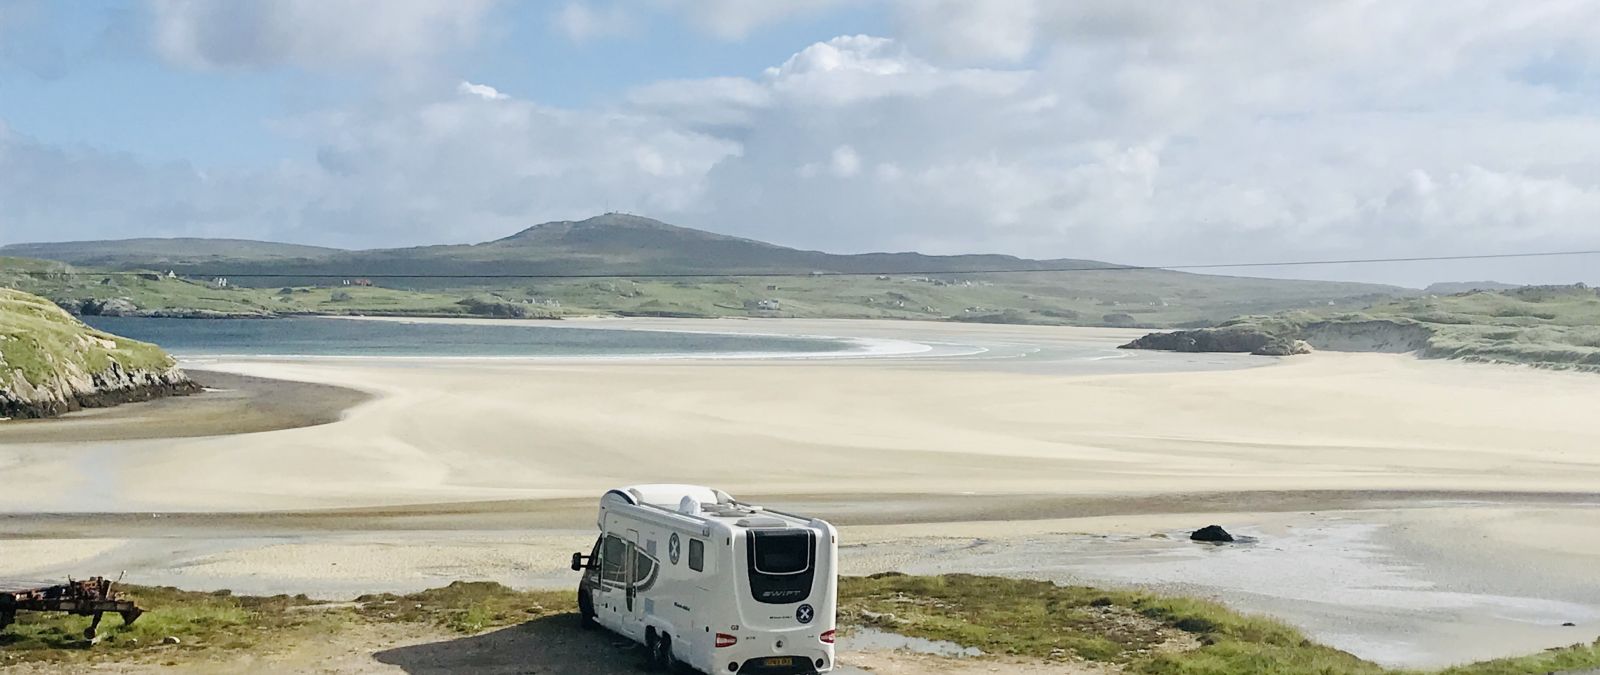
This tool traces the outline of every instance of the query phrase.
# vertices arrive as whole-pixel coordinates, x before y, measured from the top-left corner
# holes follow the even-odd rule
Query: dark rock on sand
[[[1290,337],[1274,334],[1254,327],[1233,326],[1148,334],[1120,347],[1126,349],[1139,349],[1187,352],[1215,352],[1248,353],[1256,355],[1284,356],[1309,353],[1311,348],[1304,342]]]
[[[1210,525],[1190,533],[1190,540],[1205,542],[1231,542],[1236,541],[1234,537],[1219,525]]]

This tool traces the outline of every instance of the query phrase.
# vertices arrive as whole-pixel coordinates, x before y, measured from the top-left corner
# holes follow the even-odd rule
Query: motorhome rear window
[[[815,572],[814,558],[815,536],[811,530],[793,529],[789,530],[753,530],[748,533],[748,572],[750,592],[758,602],[773,604],[789,604],[801,602],[809,597],[812,588]]]
[[[808,570],[811,566],[813,549],[810,530],[785,530],[763,531],[752,531],[752,540],[755,570],[763,574],[774,575],[797,574]]]
[[[695,539],[690,539],[688,557],[688,564],[691,569],[697,572],[703,571],[704,567],[704,544],[701,540]]]

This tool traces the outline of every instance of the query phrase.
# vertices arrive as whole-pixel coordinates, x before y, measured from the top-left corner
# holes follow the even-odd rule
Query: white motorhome
[[[584,571],[577,596],[584,626],[601,626],[644,645],[658,668],[686,665],[707,674],[769,675],[829,672],[834,669],[837,586],[837,530],[827,522],[740,503],[721,490],[689,485],[640,485],[611,490],[601,497],[598,520],[600,536],[590,554],[574,553],[571,568]]]

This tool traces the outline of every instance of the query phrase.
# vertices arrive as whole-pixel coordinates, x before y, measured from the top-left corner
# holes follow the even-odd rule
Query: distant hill
[[[239,259],[317,258],[337,253],[339,249],[293,244],[234,239],[187,238],[137,238],[133,239],[44,243],[28,243],[0,246],[0,256],[51,260],[80,265],[119,268],[139,267],[148,269],[168,265],[200,265]]]
[[[1430,285],[1422,292],[1433,295],[1448,295],[1478,291],[1498,291],[1509,290],[1522,287],[1521,285],[1490,281],[1470,281],[1466,282],[1439,282]]]
[[[681,227],[642,217],[612,213],[578,221],[559,221],[539,224],[502,239],[471,245],[446,245],[355,251],[244,240],[214,239],[141,239],[9,245],[0,248],[0,255],[54,260],[81,265],[127,269],[169,268],[189,274],[225,273],[243,283],[250,274],[288,274],[312,277],[392,275],[601,274],[726,274],[908,272],[944,273],[994,269],[1029,270],[1065,267],[1117,267],[1106,263],[1084,260],[1030,260],[1004,255],[929,256],[917,253],[834,254],[788,248],[762,242]]]
[[[0,281],[90,311],[107,300],[125,298],[144,314],[188,316],[306,313],[451,314],[491,312],[545,316],[604,314],[667,316],[766,316],[956,320],[986,322],[1127,326],[1208,325],[1232,316],[1310,307],[1351,311],[1411,290],[1377,284],[1249,278],[1135,268],[1082,259],[1035,260],[992,254],[938,256],[910,253],[835,254],[798,249],[677,226],[642,217],[614,213],[577,221],[548,222],[487,243],[353,251],[236,240],[137,240],[0,246],[0,256],[28,254],[100,269],[177,271],[178,280],[121,275],[95,279],[90,268],[76,274],[8,273],[0,264]],[[11,267],[62,264],[12,260]],[[217,276],[228,278],[226,287],[208,284]]]

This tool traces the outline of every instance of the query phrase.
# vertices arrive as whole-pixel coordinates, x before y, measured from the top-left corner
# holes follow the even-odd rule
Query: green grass
[[[1239,613],[1209,601],[1140,592],[1057,585],[1046,582],[965,575],[927,577],[891,574],[840,579],[840,625],[847,631],[867,625],[909,636],[951,641],[993,653],[1045,660],[1086,660],[1104,663],[1125,672],[1158,675],[1230,675],[1238,672],[1271,675],[1418,675],[1413,671],[1391,671],[1314,642],[1280,622]],[[110,616],[101,625],[102,642],[92,647],[79,636],[89,619],[52,614],[23,613],[16,625],[0,633],[0,662],[116,662],[160,659],[166,663],[223,652],[289,650],[299,641],[325,637],[357,624],[412,624],[465,636],[558,614],[576,621],[574,595],[569,591],[517,591],[492,582],[456,582],[446,587],[406,595],[384,594],[363,596],[352,603],[322,603],[299,596],[252,597],[148,587],[123,589],[149,611],[130,628]],[[1440,675],[1531,675],[1563,670],[1600,667],[1600,642],[1436,671]],[[168,635],[180,639],[179,645],[160,644]]]
[[[75,373],[95,374],[106,370],[114,362],[127,370],[166,370],[175,364],[171,357],[154,345],[117,336],[88,327],[48,300],[12,289],[0,288],[0,387],[18,386],[14,379],[18,371],[29,384],[38,385],[54,378]]]
[[[1600,371],[1600,291],[1580,284],[1571,286],[1547,286],[1398,299],[1377,303],[1359,312],[1317,311],[1294,311],[1265,316],[1241,316],[1221,325],[1251,327],[1275,334],[1318,341],[1306,333],[1320,326],[1333,326],[1335,330],[1387,324],[1398,330],[1422,330],[1422,355],[1427,357],[1530,365],[1547,368]]]
[[[446,587],[407,595],[382,594],[362,596],[356,600],[360,605],[357,613],[369,620],[430,623],[463,634],[472,634],[493,628],[518,623],[542,616],[576,611],[576,600],[573,593],[564,591],[515,591],[497,583],[456,581]]]
[[[1077,658],[1114,664],[1128,672],[1162,674],[1235,673],[1381,673],[1382,669],[1342,652],[1310,642],[1294,629],[1273,620],[1243,615],[1212,602],[1131,591],[1111,591],[1087,587],[1060,586],[1046,582],[954,574],[935,577],[888,575],[841,580],[840,604],[847,618],[890,631],[926,639],[946,640],[992,653],[1044,659]]]
[[[51,613],[19,613],[18,623],[0,633],[0,663],[23,661],[72,662],[151,658],[172,659],[222,652],[272,650],[292,647],[296,641],[333,634],[356,623],[407,623],[428,625],[465,635],[575,610],[575,600],[571,592],[517,591],[492,582],[456,582],[447,587],[412,594],[363,596],[354,603],[323,603],[300,596],[236,596],[226,591],[206,593],[163,587],[123,586],[121,590],[147,612],[128,627],[116,615],[107,615],[99,627],[100,642],[92,646],[81,636],[90,619]],[[178,638],[178,645],[162,644],[166,637]]]
[[[1311,307],[1348,311],[1366,308],[1376,296],[1371,285],[1239,278],[1147,270],[939,276],[893,275],[886,277],[829,275],[771,278],[753,277],[661,279],[557,279],[519,283],[485,279],[482,283],[416,279],[378,279],[386,287],[315,286],[215,288],[204,280],[172,279],[156,273],[103,274],[58,263],[13,258],[0,260],[0,284],[32,292],[68,305],[91,299],[126,298],[142,310],[200,310],[240,316],[283,314],[372,314],[449,316],[470,314],[464,299],[521,305],[533,317],[605,314],[654,316],[921,319],[1023,324],[1176,326],[1213,323],[1235,315]],[[779,300],[777,312],[751,308],[758,300]],[[1108,320],[1109,315],[1125,315],[1132,319]]]
[[[237,597],[225,591],[213,593],[194,592],[162,587],[123,587],[123,591],[147,611],[130,626],[114,615],[107,615],[99,627],[100,642],[91,649],[81,633],[91,622],[88,618],[49,613],[19,613],[16,624],[0,633],[0,649],[14,660],[69,661],[87,659],[116,659],[155,651],[249,650],[282,640],[286,636],[315,634],[338,626],[339,618],[329,613],[296,610],[317,605],[303,596]],[[162,645],[166,637],[178,638],[179,645]]]

